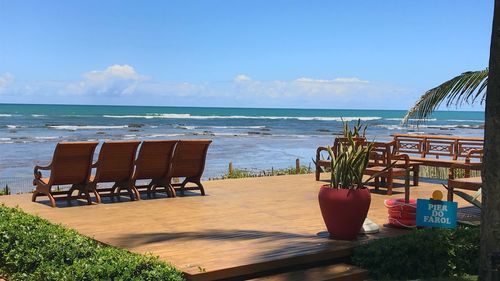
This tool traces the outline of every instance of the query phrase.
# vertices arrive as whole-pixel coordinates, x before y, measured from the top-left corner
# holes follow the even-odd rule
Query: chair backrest
[[[173,157],[170,177],[201,177],[204,170],[205,162],[208,148],[212,141],[210,140],[181,140],[177,143]]]
[[[339,151],[339,147],[348,145],[349,139],[346,137],[336,137],[334,141],[334,145],[332,149],[335,156],[336,155],[337,155]],[[358,145],[364,145],[366,142],[366,138],[360,137],[356,137],[352,140]]]
[[[141,141],[111,141],[109,142],[104,142],[99,153],[99,156],[96,167],[97,169],[95,179],[98,182],[107,182],[126,181],[132,178],[134,170],[134,162],[137,149]]]
[[[99,142],[61,142],[56,145],[52,162],[51,175],[48,183],[52,185],[75,184],[79,184],[88,182],[90,176],[93,156],[95,149]]]
[[[387,142],[372,142],[372,148],[369,161],[369,166],[387,166],[391,165],[392,147],[393,147],[395,143],[394,141],[386,143]]]
[[[147,140],[142,143],[139,150],[138,156],[135,162],[136,166],[134,175],[134,179],[140,180],[141,179],[157,179],[166,178],[170,170],[172,157],[173,155],[174,149],[178,141],[176,140]]]

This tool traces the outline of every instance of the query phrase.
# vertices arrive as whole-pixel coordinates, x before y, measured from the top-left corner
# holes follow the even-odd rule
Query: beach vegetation
[[[377,280],[408,280],[432,278],[443,278],[434,280],[447,280],[445,278],[459,278],[464,276],[477,274],[479,269],[479,246],[480,232],[479,228],[462,226],[455,229],[422,229],[413,231],[403,236],[380,239],[356,246],[351,260],[354,264],[370,271],[371,277]]]
[[[299,169],[297,174],[297,169],[294,167],[292,167],[277,169],[272,168],[267,170],[254,171],[249,169],[242,169],[236,168],[231,171],[214,178],[210,178],[210,180],[233,179],[241,178],[258,177],[277,176],[284,175],[305,174],[309,174],[313,172],[311,165],[305,166],[307,165],[301,165]]]
[[[102,244],[92,239],[82,235],[73,230],[67,229],[59,225],[54,225],[43,219],[26,213],[20,210],[0,205],[0,276],[6,276],[8,280],[184,280],[180,271],[168,264],[161,261],[156,257],[149,255],[142,255],[129,252],[125,250]]]
[[[8,185],[6,185],[5,188],[0,188],[0,196],[5,195],[9,195],[11,194],[10,187],[9,189]]]

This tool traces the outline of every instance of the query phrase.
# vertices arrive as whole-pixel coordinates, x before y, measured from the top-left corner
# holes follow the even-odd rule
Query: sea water
[[[400,123],[406,111],[399,110],[299,109],[225,108],[179,107],[111,106],[79,105],[36,105],[0,104],[0,177],[31,177],[34,164],[47,164],[51,159],[56,143],[61,141],[112,140],[181,139],[212,139],[213,142],[209,149],[204,178],[214,177],[225,173],[229,162],[233,162],[234,168],[245,168],[255,171],[291,167],[295,165],[295,159],[300,159],[302,164],[313,166],[312,162],[317,147],[332,144],[334,136],[342,132],[342,120],[354,122],[359,119],[369,126],[367,133],[368,139],[384,141],[389,140],[394,133],[410,133],[471,136],[483,136],[484,112],[439,111],[434,114],[428,121],[417,126],[402,127]]]

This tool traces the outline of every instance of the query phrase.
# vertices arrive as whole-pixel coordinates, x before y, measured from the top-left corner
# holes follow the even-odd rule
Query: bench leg
[[[453,200],[453,187],[448,186],[447,193],[447,201],[448,201],[452,202]]]
[[[418,186],[419,184],[419,165],[415,166],[414,167],[412,171],[413,173],[413,184],[414,186]]]
[[[386,184],[387,188],[387,195],[392,195],[393,180],[392,176],[389,176],[388,175]]]
[[[319,166],[316,166],[315,175],[316,181],[319,181],[320,179],[320,173],[321,171]]]
[[[37,197],[41,195],[43,195],[47,196],[50,202],[51,207],[56,207],[56,204],[55,199],[51,193],[50,191],[51,187],[49,186],[44,185],[40,183],[37,183],[35,191],[33,193],[32,197],[32,201],[35,202]]]

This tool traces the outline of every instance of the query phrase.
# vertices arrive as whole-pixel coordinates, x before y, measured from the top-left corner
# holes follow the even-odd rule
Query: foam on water
[[[429,122],[436,121],[438,120],[435,118],[423,119],[413,118],[414,119],[409,119],[410,122],[424,122],[431,121]],[[404,120],[404,118],[384,118],[384,120],[391,121],[400,121],[400,122]]]
[[[356,117],[341,117],[307,116],[257,116],[235,115],[222,116],[220,115],[202,115],[180,114],[156,114],[152,115],[103,115],[103,117],[108,118],[137,118],[152,119],[156,118],[165,119],[258,119],[281,120],[285,120],[294,119],[304,121],[351,121],[358,120],[365,121],[378,120],[383,118],[381,117],[362,117],[364,116]]]
[[[116,129],[121,129],[128,128],[128,125],[124,125],[106,126],[101,126],[81,125],[51,125],[47,126],[47,127],[55,129],[64,130],[74,131],[79,130],[97,130]]]

